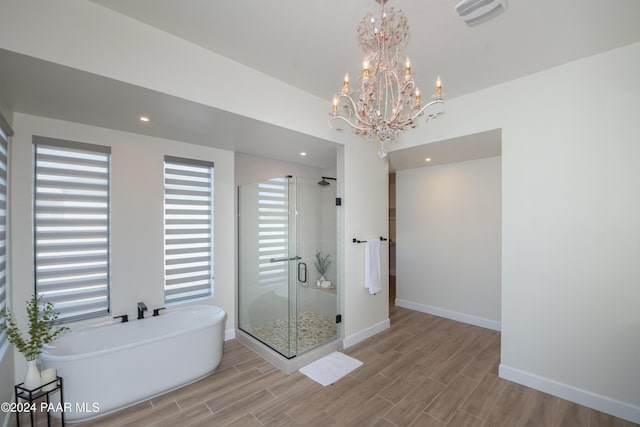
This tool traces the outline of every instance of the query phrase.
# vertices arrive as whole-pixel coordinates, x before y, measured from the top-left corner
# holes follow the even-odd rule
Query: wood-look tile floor
[[[212,375],[195,383],[91,422],[75,424],[79,426],[247,426],[403,426],[464,427],[485,426],[526,427],[632,427],[637,425],[502,379],[497,376],[500,351],[500,334],[493,331],[397,307],[390,307],[391,328],[343,352],[364,362],[362,366],[330,386],[323,387],[298,372],[287,376],[235,340],[225,342],[223,362]]]

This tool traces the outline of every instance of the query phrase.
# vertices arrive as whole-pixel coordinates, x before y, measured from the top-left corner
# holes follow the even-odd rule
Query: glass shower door
[[[300,258],[298,262],[298,270],[305,269],[304,274],[297,274],[295,278],[296,290],[296,323],[297,355],[311,350],[337,337],[338,330],[336,319],[338,305],[337,294],[337,230],[336,183],[334,179],[296,178],[295,194],[296,210],[296,235],[297,253]]]

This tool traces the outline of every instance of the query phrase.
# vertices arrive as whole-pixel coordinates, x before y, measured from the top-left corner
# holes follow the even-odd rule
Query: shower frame
[[[306,360],[311,360],[338,349],[341,317],[339,310],[340,270],[339,225],[340,221],[338,187],[336,179],[324,176],[320,182],[315,179],[287,176],[238,187],[238,339],[269,360],[282,370],[288,373]],[[287,214],[286,237],[287,253],[278,253],[274,256],[262,256],[262,262],[257,265],[247,265],[247,252],[251,253],[250,259],[261,252],[260,243],[247,240],[251,230],[260,230],[260,221],[248,216],[250,208],[260,218],[267,218],[271,208],[260,210],[261,203],[260,188],[267,204],[270,197],[277,199],[279,191],[285,191],[277,185],[286,185],[286,207]],[[300,326],[299,316],[303,310],[302,296],[310,297],[311,303],[306,304],[313,308],[314,298],[329,298],[333,295],[331,314],[325,316],[335,322],[335,331],[332,336],[310,348],[303,347],[304,331],[298,330]],[[322,212],[332,212],[329,224],[333,224],[333,233],[329,244],[332,248],[333,266],[331,277],[336,286],[333,292],[315,286],[310,268],[313,268],[313,257],[319,248],[326,250],[326,241],[316,235],[302,237],[305,233],[310,234],[308,230],[322,228],[325,238],[328,219],[318,220]],[[269,313],[280,313],[275,321],[288,323],[289,349],[284,351],[256,332],[256,322],[250,321],[251,315],[256,316],[256,310],[252,313],[246,302],[253,297],[255,301],[250,305],[269,309]],[[278,270],[278,262],[286,271],[287,283],[279,282],[271,287],[252,282],[262,270],[266,278],[271,269]],[[251,282],[249,286],[262,293],[259,297],[247,296],[247,282]],[[281,301],[276,303],[272,296],[284,298],[286,293],[286,319]],[[317,209],[306,224],[305,209]],[[270,212],[277,217],[279,212]],[[328,309],[324,303],[324,313]],[[258,298],[265,299],[261,303]]]

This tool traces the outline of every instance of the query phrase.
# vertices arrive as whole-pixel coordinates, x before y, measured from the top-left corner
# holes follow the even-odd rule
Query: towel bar
[[[353,238],[353,243],[366,243],[366,241],[364,240],[360,240],[356,238]],[[387,241],[388,239],[381,236],[380,237],[380,241]]]

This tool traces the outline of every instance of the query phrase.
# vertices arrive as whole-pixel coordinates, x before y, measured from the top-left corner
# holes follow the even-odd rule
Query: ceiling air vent
[[[462,0],[455,8],[456,11],[468,26],[473,26],[486,21],[503,12],[506,8],[506,0]]]

